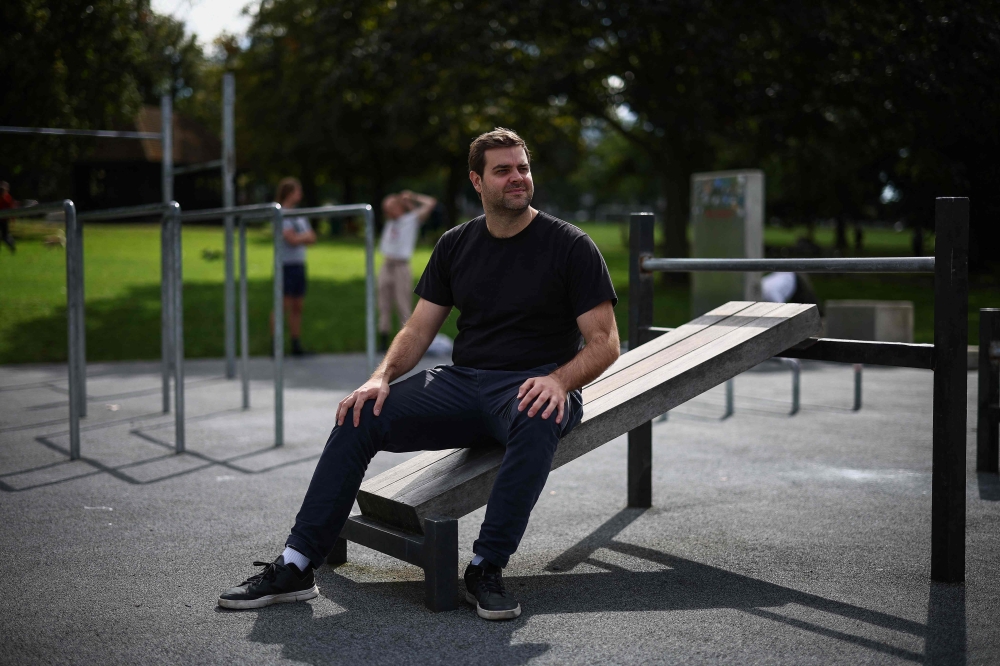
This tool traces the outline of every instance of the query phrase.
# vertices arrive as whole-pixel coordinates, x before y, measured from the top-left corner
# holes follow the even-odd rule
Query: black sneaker
[[[464,576],[466,587],[466,598],[467,602],[476,606],[477,614],[482,618],[489,620],[501,620],[517,618],[520,614],[521,610],[518,602],[507,595],[502,578],[502,569],[484,560],[480,565],[469,565],[466,570]]]
[[[218,606],[231,609],[253,609],[279,603],[309,600],[318,596],[319,591],[315,583],[312,570],[303,573],[293,564],[285,564],[281,555],[272,563],[254,561],[254,566],[266,567],[262,572],[252,576],[238,586],[228,589],[219,596]]]

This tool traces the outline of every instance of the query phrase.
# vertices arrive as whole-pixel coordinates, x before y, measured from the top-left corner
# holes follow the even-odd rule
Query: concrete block
[[[828,300],[826,304],[826,337],[844,339],[912,343],[914,334],[914,310],[913,303],[909,301],[843,300]]]

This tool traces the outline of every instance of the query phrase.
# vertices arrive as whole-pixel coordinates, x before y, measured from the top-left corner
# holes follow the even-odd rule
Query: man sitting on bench
[[[557,444],[582,418],[581,388],[605,371],[619,356],[619,341],[613,308],[617,300],[605,262],[592,240],[577,227],[532,208],[533,184],[527,145],[515,132],[500,127],[475,138],[469,149],[470,178],[483,203],[485,214],[450,230],[441,237],[416,288],[419,303],[369,381],[338,403],[336,420],[282,554],[259,573],[220,595],[219,606],[243,609],[314,598],[318,593],[312,569],[322,565],[347,521],[370,460],[379,451],[404,452],[461,448],[496,441],[506,448],[494,483],[472,560],[465,573],[466,597],[483,619],[510,619],[520,615],[520,605],[506,593],[501,572],[518,546],[550,470]],[[454,306],[460,311],[452,366],[439,366],[390,385],[416,365]]]

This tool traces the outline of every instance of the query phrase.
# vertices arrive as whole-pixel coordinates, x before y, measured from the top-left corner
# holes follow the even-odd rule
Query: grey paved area
[[[0,599],[0,663],[474,663],[479,664],[656,663],[811,664],[1000,662],[1000,484],[973,471],[974,419],[969,428],[967,584],[954,586],[929,583],[931,374],[923,371],[866,368],[864,410],[851,413],[851,372],[847,366],[809,365],[804,371],[802,413],[788,418],[788,371],[751,371],[736,380],[736,415],[722,422],[723,394],[719,388],[679,408],[654,427],[654,509],[625,510],[625,441],[617,440],[553,473],[505,578],[525,609],[520,619],[505,623],[481,622],[468,606],[435,616],[423,607],[421,571],[352,543],[347,566],[318,571],[319,599],[243,613],[216,609],[216,593],[251,573],[251,559],[272,559],[279,551],[329,429],[336,401],[365,377],[361,356],[293,360],[288,367],[287,446],[272,450],[272,408],[268,360],[254,360],[253,409],[239,411],[239,382],[223,380],[217,360],[187,364],[188,454],[173,455],[173,418],[161,414],[156,364],[92,365],[81,461],[67,462],[65,368],[53,366],[0,367],[0,567],[5,587]],[[467,559],[482,516],[482,510],[460,521],[461,558]],[[379,454],[369,473],[379,473],[404,457]],[[970,411],[974,409],[975,385],[970,376]]]

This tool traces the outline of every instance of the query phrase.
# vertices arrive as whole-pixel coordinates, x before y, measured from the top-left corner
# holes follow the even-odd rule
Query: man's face
[[[386,201],[383,207],[383,211],[385,215],[386,219],[393,220],[398,218],[406,212],[402,198],[398,195],[391,195]]]
[[[533,183],[528,158],[522,146],[497,148],[486,150],[484,172],[481,178],[474,172],[469,173],[473,184],[482,196],[484,208],[499,208],[511,211],[522,211],[528,208],[533,196]]]

